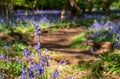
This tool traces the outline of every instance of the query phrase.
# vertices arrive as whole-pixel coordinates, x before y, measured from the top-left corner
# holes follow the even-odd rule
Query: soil
[[[51,51],[55,51],[63,55],[61,56],[56,56],[51,58],[59,62],[61,59],[65,59],[65,61],[69,64],[73,63],[74,64],[78,63],[82,63],[84,59],[85,61],[86,59],[92,61],[95,57],[94,58],[93,54],[91,54],[89,50],[85,50],[78,48],[73,48],[70,46],[70,42],[72,38],[80,33],[85,31],[87,29],[83,27],[78,27],[80,28],[74,28],[64,29],[66,28],[62,29],[57,30],[59,31],[54,31],[46,33],[42,33],[41,36],[41,43],[42,47],[46,48]],[[34,44],[37,43],[37,37],[34,37],[33,40],[34,40]]]
[[[88,50],[84,50],[80,48],[73,48],[70,46],[70,42],[72,38],[73,40],[73,37],[81,33],[82,32],[83,32],[88,28],[83,27],[79,27],[75,28],[66,28],[60,29],[56,31],[45,32],[41,33],[40,39],[41,43],[41,47],[46,48],[51,51],[56,51],[56,53],[58,53],[62,54],[61,56],[57,55],[59,56],[55,56],[51,58],[58,62],[62,59],[63,59],[69,64],[75,64],[82,63],[87,60],[89,61],[93,61],[99,53],[99,51],[103,51],[104,50],[100,50],[96,52],[95,53],[93,57],[93,54]],[[4,35],[6,34],[0,34],[0,38],[5,40],[8,41],[13,42],[17,41],[15,42],[20,42],[30,45],[28,46],[32,46],[32,47],[36,45],[38,41],[38,39],[35,35],[35,37],[33,37],[33,33],[31,33],[31,35],[24,34],[24,36],[22,33],[18,34],[20,33],[16,33],[12,34]],[[109,44],[108,41],[107,43]],[[105,44],[106,46],[106,43]]]

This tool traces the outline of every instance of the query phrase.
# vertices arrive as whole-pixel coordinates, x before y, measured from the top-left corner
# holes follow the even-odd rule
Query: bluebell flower
[[[59,63],[60,64],[64,64],[65,62],[64,58],[63,60],[62,58]]]
[[[50,66],[50,62],[49,64],[48,59],[46,62],[47,66]]]
[[[7,49],[9,48],[9,45],[7,44],[6,43],[4,47]]]
[[[39,54],[40,50],[40,45],[41,45],[39,41],[35,47],[35,49]]]
[[[37,69],[41,69],[41,68],[40,64],[34,63],[33,65],[34,69],[39,70]]]
[[[27,79],[26,68],[25,66],[22,66],[22,70],[21,79]]]
[[[33,66],[34,69],[38,71],[39,72],[34,72],[36,73],[40,76],[41,75],[44,73],[44,67],[40,65],[42,64],[40,64],[34,63]]]
[[[33,59],[34,58],[34,54],[32,53],[30,57],[31,58]]]
[[[34,77],[34,73],[31,68],[28,68],[27,71],[30,79],[33,79]]]
[[[27,49],[25,49],[24,56],[28,57],[29,54],[30,56],[30,51]]]
[[[52,57],[49,55],[48,54],[46,58],[49,59]]]
[[[53,74],[52,73],[52,78],[57,78],[59,75],[58,69],[57,68]]]
[[[41,62],[41,66],[44,67],[46,61],[43,59]]]
[[[50,50],[46,49],[46,53],[50,52],[48,51]]]
[[[92,48],[90,48],[90,53],[94,54],[94,49]]]
[[[113,47],[118,48],[119,46],[119,45],[118,41],[115,41],[112,43]]]
[[[41,76],[44,72],[44,67],[40,67],[42,68],[37,70],[39,70],[39,76]]]
[[[50,63],[47,61],[50,60],[46,57],[45,56],[41,63],[43,67],[46,63],[47,66],[50,66]]]
[[[0,59],[4,59],[4,55],[0,54]]]
[[[35,29],[35,33],[36,35],[40,35],[41,31],[41,29],[39,25],[36,25]]]
[[[27,74],[26,73],[22,73],[21,75],[21,79],[27,79]]]

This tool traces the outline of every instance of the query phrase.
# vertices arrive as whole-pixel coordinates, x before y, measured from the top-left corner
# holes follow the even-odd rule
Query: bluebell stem
[[[40,39],[41,29],[39,25],[36,25],[35,30],[35,35],[39,36],[38,37],[38,42],[35,48],[35,49],[39,54],[41,57],[40,46]]]
[[[59,75],[58,69],[57,68],[53,74],[52,73],[52,78],[57,78]]]

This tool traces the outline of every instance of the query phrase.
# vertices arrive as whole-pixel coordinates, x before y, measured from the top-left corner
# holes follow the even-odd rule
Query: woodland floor
[[[49,49],[51,51],[55,51],[60,53],[61,54],[63,55],[61,56],[53,57],[54,60],[59,61],[61,59],[65,59],[69,64],[71,63],[75,64],[84,62],[82,60],[86,59],[92,61],[95,57],[91,54],[89,50],[85,50],[78,48],[72,48],[70,45],[70,40],[75,36],[86,30],[86,28],[80,27],[78,28],[63,29],[57,30],[59,31],[54,31],[46,33],[42,33],[41,36],[41,41],[42,47]],[[34,41],[36,41],[36,38],[34,38]]]

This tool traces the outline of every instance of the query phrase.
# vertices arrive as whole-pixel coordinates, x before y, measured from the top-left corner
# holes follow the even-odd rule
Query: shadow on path
[[[86,28],[80,27],[78,28],[64,29],[60,29],[60,30],[47,33],[42,33],[41,36],[41,41],[42,47],[49,49],[49,50],[59,52],[63,54],[67,57],[73,57],[80,60],[81,59],[85,59],[92,60],[94,57],[88,50],[76,49],[70,47],[70,40],[76,35],[86,30],[84,29]]]

